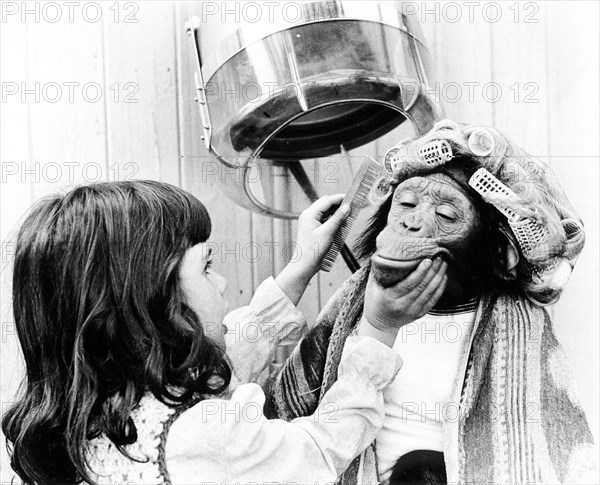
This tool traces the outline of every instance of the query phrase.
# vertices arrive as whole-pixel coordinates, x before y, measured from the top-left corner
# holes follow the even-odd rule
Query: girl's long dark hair
[[[73,483],[91,480],[85,456],[86,441],[103,432],[120,448],[137,440],[136,429],[130,415],[145,392],[150,391],[163,402],[175,407],[195,394],[218,394],[228,386],[232,374],[223,352],[204,333],[195,313],[184,303],[178,282],[178,272],[181,259],[188,247],[207,240],[211,230],[210,218],[205,208],[195,197],[173,186],[152,181],[128,181],[81,186],[64,195],[51,197],[38,203],[26,218],[17,237],[13,281],[13,307],[15,323],[26,365],[26,375],[17,400],[2,418],[2,429],[8,441],[12,467],[26,483]]]

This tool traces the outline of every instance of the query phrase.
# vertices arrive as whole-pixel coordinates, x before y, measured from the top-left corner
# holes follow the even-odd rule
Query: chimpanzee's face
[[[413,177],[400,184],[395,190],[385,229],[378,236],[376,242],[376,252],[372,259],[372,269],[375,276],[382,286],[389,286],[404,278],[424,257],[433,258],[440,255],[448,262],[449,288],[460,283],[468,265],[469,253],[478,250],[475,245],[479,228],[479,214],[469,197],[457,183],[449,177],[440,173],[419,177]]]

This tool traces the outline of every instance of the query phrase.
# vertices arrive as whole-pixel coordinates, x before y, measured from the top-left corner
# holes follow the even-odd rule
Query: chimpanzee
[[[393,345],[405,362],[397,378],[384,393],[386,417],[378,438],[341,476],[340,483],[447,483],[584,483],[595,470],[592,436],[575,394],[566,359],[554,335],[551,321],[544,306],[557,301],[585,241],[583,226],[548,167],[521,150],[493,128],[462,126],[445,119],[424,136],[402,142],[386,154],[387,175],[375,186],[373,196],[378,205],[357,246],[364,265],[332,297],[319,316],[316,326],[302,339],[269,388],[265,411],[268,416],[289,419],[312,413],[321,397],[336,379],[338,363],[345,341],[363,317],[376,327],[390,318],[389,307],[384,314],[378,304],[385,297],[398,308],[398,318],[410,315]],[[413,308],[404,306],[402,291],[417,267],[426,264],[438,269],[436,276],[418,283],[423,286],[423,300]]]

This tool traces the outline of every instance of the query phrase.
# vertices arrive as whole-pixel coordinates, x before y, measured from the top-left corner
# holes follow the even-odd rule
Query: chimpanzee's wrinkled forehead
[[[476,203],[476,197],[473,192],[459,182],[453,177],[446,173],[440,172],[425,174],[408,178],[399,184],[394,191],[394,198],[398,194],[406,190],[426,192],[435,197],[445,200],[454,200],[458,199],[462,200],[466,199],[469,203]]]

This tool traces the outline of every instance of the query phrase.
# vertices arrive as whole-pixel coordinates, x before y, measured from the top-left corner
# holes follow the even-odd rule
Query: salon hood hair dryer
[[[334,1],[276,3],[284,9],[282,13],[244,20],[243,15],[234,23],[223,22],[219,15],[192,17],[186,26],[196,67],[195,78],[205,148],[229,175],[214,178],[222,191],[237,204],[256,212],[279,218],[294,219],[313,200],[323,193],[345,192],[352,178],[352,173],[360,163],[360,157],[348,156],[349,151],[368,144],[408,121],[415,135],[425,133],[443,116],[441,108],[430,94],[431,63],[420,26],[414,15],[405,15],[400,2],[353,1]],[[341,155],[341,163],[332,163],[333,157]],[[250,2],[260,9],[260,2]],[[227,32],[232,23],[236,29]]]

